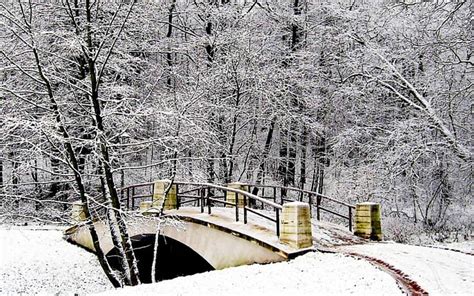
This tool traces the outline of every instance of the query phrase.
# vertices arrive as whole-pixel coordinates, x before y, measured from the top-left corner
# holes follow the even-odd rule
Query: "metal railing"
[[[275,223],[275,231],[278,238],[280,234],[280,213],[282,209],[281,205],[252,194],[246,191],[208,183],[180,182],[173,182],[176,186],[177,202],[176,206],[178,210],[183,205],[192,203],[200,208],[201,214],[207,209],[208,214],[212,214],[212,208],[218,204],[235,208],[235,220],[239,222],[240,216],[239,211],[243,211],[243,222],[247,225],[249,212],[266,219]],[[128,186],[120,189],[121,195],[121,200],[124,207],[129,210],[136,210],[139,202],[148,200],[153,201],[153,197],[154,183],[142,183]],[[251,204],[255,204],[258,202],[275,211],[274,217],[267,214],[267,212],[259,210],[250,206]],[[227,196],[229,192],[235,193],[235,202],[229,202]],[[239,203],[239,199],[244,199],[240,202]]]
[[[297,188],[274,185],[246,184],[242,184],[243,186],[247,186],[249,191],[255,194],[261,193],[259,197],[267,200],[272,199],[274,203],[278,203],[283,204],[284,202],[297,201],[305,202],[309,203],[311,210],[314,206],[316,209],[316,217],[318,221],[321,220],[321,211],[334,215],[348,221],[348,225],[349,231],[352,231],[353,225],[353,211],[355,206],[324,195],[316,192]],[[344,214],[329,208],[329,207],[335,208],[333,207],[341,207],[346,208],[346,213]],[[296,193],[296,196],[291,197],[291,192]],[[269,189],[271,191],[270,195],[266,195]],[[322,206],[323,203],[328,206]]]
[[[176,208],[178,209],[184,205],[190,204],[200,208],[201,213],[205,212],[206,208],[208,214],[212,214],[212,208],[218,205],[235,208],[235,220],[239,222],[240,216],[239,210],[243,210],[243,221],[246,225],[249,212],[266,219],[274,222],[277,236],[280,234],[280,214],[283,203],[293,201],[307,202],[310,206],[311,214],[313,214],[313,207],[315,207],[317,220],[321,220],[321,212],[328,213],[348,221],[349,232],[353,229],[353,212],[355,206],[315,192],[298,188],[273,185],[247,184],[241,183],[242,186],[247,187],[248,191],[246,191],[208,183],[184,182],[173,182],[176,186],[177,201]],[[135,184],[120,189],[122,204],[129,210],[136,210],[141,202],[146,200],[153,201],[154,182],[149,183]],[[227,196],[229,192],[235,193],[235,202],[229,202]],[[343,213],[335,210],[335,208],[340,207],[346,208],[347,212]],[[263,211],[263,209],[268,209],[275,212],[274,216],[268,215],[268,211]],[[239,199],[244,199],[242,200],[239,205]]]

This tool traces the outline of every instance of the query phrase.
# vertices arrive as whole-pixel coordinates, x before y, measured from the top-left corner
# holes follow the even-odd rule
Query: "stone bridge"
[[[127,224],[139,265],[139,269],[150,270],[153,259],[153,245],[158,241],[158,279],[166,279],[188,274],[248,264],[277,262],[287,260],[309,251],[324,247],[330,247],[334,244],[346,244],[360,239],[352,234],[353,211],[355,210],[356,234],[364,238],[381,239],[380,216],[380,206],[368,203],[354,206],[314,192],[288,187],[232,183],[225,187],[219,185],[204,183],[174,182],[160,180],[155,182],[133,185],[121,189],[123,206],[127,211]],[[73,217],[77,224],[64,232],[67,240],[95,252],[87,226],[82,220],[81,208],[79,204],[73,211]],[[101,247],[113,263],[116,253],[111,240],[107,223],[96,220],[95,225],[99,233]],[[323,216],[335,223],[321,222]]]

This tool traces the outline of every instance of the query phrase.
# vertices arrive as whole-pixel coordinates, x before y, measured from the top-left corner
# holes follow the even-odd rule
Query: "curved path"
[[[337,248],[338,251],[353,256],[359,257],[369,261],[392,274],[401,284],[407,287],[412,295],[420,295],[428,293],[431,295],[470,295],[474,289],[474,257],[466,254],[441,249],[400,244],[399,243],[371,243],[359,245],[345,246]]]
[[[382,260],[372,257],[351,252],[352,253],[344,253],[344,254],[367,261],[378,268],[392,276],[397,282],[400,287],[407,295],[418,296],[425,295],[429,295],[429,293],[421,287],[418,283],[413,280],[407,275],[400,270]]]

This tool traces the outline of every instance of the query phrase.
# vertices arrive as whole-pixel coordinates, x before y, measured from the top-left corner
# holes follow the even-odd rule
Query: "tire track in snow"
[[[382,260],[372,257],[360,254],[353,252],[343,252],[343,254],[353,257],[365,260],[377,267],[383,271],[391,275],[397,282],[404,292],[405,292],[409,295],[415,296],[428,295],[430,294],[420,286],[417,282],[413,280],[405,273],[393,266],[394,265],[389,264]]]
[[[434,246],[430,245],[426,246],[420,245],[415,245],[415,246],[431,248],[436,249],[438,249],[450,251],[460,253],[471,256],[474,256],[474,253],[470,252],[462,251],[464,250],[455,249],[447,247],[441,246]]]
[[[399,269],[388,263],[380,259],[373,257],[353,252],[342,251],[325,248],[321,249],[318,248],[317,250],[322,252],[329,253],[340,253],[345,255],[351,257],[364,260],[368,262],[382,271],[387,273],[394,278],[397,283],[402,290],[408,295],[415,296],[424,296],[430,294],[424,289],[415,281],[411,279],[408,275]]]

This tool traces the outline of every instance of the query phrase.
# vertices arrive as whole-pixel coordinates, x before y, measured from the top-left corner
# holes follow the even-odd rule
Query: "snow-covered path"
[[[22,227],[14,227],[10,228],[0,227],[0,295],[33,295],[37,294],[48,295],[71,295],[75,293],[83,294],[106,290],[112,288],[98,263],[95,256],[76,246],[70,244],[63,240],[61,229],[48,228],[26,229]]]
[[[264,265],[257,265],[243,266],[198,274],[191,276],[177,278],[157,283],[112,290],[98,294],[103,296],[130,295],[138,295],[142,296],[151,295],[352,295],[403,295],[393,278],[365,261],[351,258],[341,254],[327,254],[316,252],[300,256],[291,261]]]
[[[356,253],[380,259],[407,274],[410,278],[416,282],[431,295],[472,295],[474,288],[474,256],[446,250],[385,242],[387,243],[374,243],[341,247],[342,250]]]

